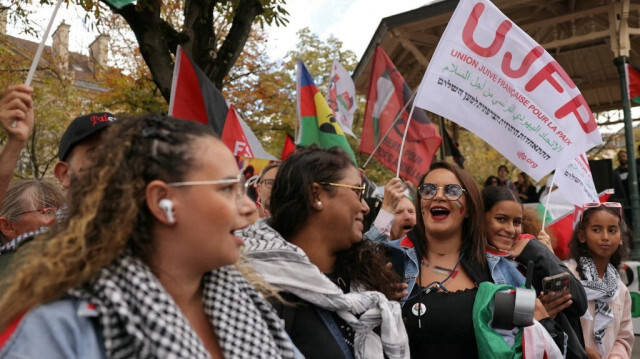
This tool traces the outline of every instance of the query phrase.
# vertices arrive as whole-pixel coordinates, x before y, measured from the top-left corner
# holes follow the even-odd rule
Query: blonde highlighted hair
[[[6,289],[0,298],[0,328],[4,328],[15,317],[40,304],[62,297],[70,289],[89,283],[100,269],[108,265],[127,250],[146,261],[151,250],[151,226],[154,220],[145,202],[145,187],[151,180],[158,179],[168,182],[180,182],[195,163],[191,145],[196,138],[208,137],[216,138],[210,127],[195,122],[181,120],[159,115],[147,115],[139,118],[123,119],[111,125],[93,159],[95,165],[71,187],[68,219],[60,231],[38,237],[26,248],[21,249],[17,257],[15,274],[5,276],[0,288]]]

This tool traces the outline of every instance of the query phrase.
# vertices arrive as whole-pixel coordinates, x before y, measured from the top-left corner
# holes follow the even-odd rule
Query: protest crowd
[[[354,358],[358,359],[459,358],[631,358],[634,341],[630,292],[619,273],[628,254],[632,231],[623,197],[598,198],[592,182],[583,185],[588,200],[578,205],[557,195],[568,187],[561,174],[538,189],[535,184],[545,164],[539,157],[531,172],[502,164],[481,184],[458,161],[430,160],[442,141],[424,111],[394,111],[416,120],[417,132],[437,137],[435,144],[407,141],[395,132],[379,142],[379,160],[397,166],[397,174],[386,183],[376,185],[358,165],[341,128],[333,120],[320,125],[324,108],[303,107],[297,148],[281,161],[274,160],[256,171],[243,167],[215,126],[181,117],[178,103],[168,115],[151,113],[125,117],[106,111],[84,114],[70,120],[61,138],[53,172],[56,182],[12,179],[19,159],[37,119],[32,87],[26,84],[7,87],[0,98],[0,125],[7,139],[0,151],[0,358]],[[548,227],[538,207],[550,206],[560,214],[573,213],[573,227]],[[302,62],[298,63],[300,101],[319,95],[311,76]],[[379,79],[396,69],[382,49],[377,48],[371,76]],[[462,72],[457,66],[424,79],[451,88]],[[374,128],[366,119],[381,118],[377,93],[367,108],[362,139]],[[620,153],[616,179],[626,181],[626,153]],[[405,85],[401,76],[386,80],[397,94]],[[502,121],[487,108],[477,113],[498,124]],[[431,105],[421,92],[416,93],[416,106]],[[372,157],[377,150],[372,142],[363,145]],[[575,156],[575,176],[579,176],[580,153]],[[463,96],[462,88],[442,95]],[[479,101],[468,98],[469,106],[481,108]],[[393,116],[381,128],[391,128]],[[530,101],[519,93],[520,103]]]

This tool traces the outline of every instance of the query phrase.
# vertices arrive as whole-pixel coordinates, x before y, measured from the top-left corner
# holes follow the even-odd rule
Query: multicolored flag
[[[334,116],[345,133],[357,139],[352,130],[353,118],[354,113],[357,107],[355,100],[355,85],[351,77],[338,60],[334,59],[331,72],[328,93],[328,105],[332,110]]]
[[[395,172],[397,168],[398,161],[401,157],[400,176],[409,180],[417,185],[419,181],[419,177],[427,171],[434,155],[443,140],[437,130],[423,110],[415,107],[405,143],[404,152],[400,157],[400,149],[412,102],[412,93],[403,78],[382,48],[378,46],[375,51],[373,60],[366,108],[361,139],[360,152],[370,155],[379,144],[381,145],[374,155],[384,166]],[[391,128],[388,134],[384,139],[383,135]],[[394,121],[399,113],[398,120]]]
[[[178,46],[174,70],[169,109],[169,115],[178,118],[195,121],[210,125],[235,156],[271,160],[277,160],[277,158],[267,153],[249,127],[239,115],[233,106],[228,106],[223,96],[198,66],[194,64],[182,48]]]
[[[338,146],[345,150],[356,164],[357,163],[355,155],[348,142],[341,127],[333,115],[332,111],[316,86],[311,76],[302,61],[298,61],[297,72],[297,92],[298,120],[300,124],[300,129],[296,143],[300,146],[306,146],[315,144],[322,148],[327,148]]]

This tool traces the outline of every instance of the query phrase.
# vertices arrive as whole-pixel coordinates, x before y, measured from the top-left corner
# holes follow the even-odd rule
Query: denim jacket
[[[24,315],[17,327],[0,351],[0,358],[39,358],[46,357],[51,359],[84,358],[106,358],[103,342],[100,332],[96,328],[93,320],[96,315],[95,311],[91,310],[87,302],[75,299],[64,299],[42,305]],[[0,336],[8,333],[2,332]]]
[[[20,320],[13,333],[7,333],[10,329],[0,332],[0,339],[6,335],[10,337],[4,344],[0,343],[0,359],[16,359],[39,358],[57,359],[86,358],[97,359],[106,358],[104,343],[99,325],[97,321],[97,312],[85,301],[73,298],[67,298],[39,306],[25,314]],[[295,358],[305,358],[294,345]]]
[[[370,230],[365,235],[366,238],[382,243],[390,249],[391,255],[390,259],[397,272],[400,266],[399,273],[408,287],[407,291],[411,294],[414,288],[419,272],[420,263],[417,251],[414,245],[415,235],[415,227],[403,238],[391,241],[387,241],[387,237],[381,234],[372,226]],[[468,256],[463,256],[460,263],[470,277],[478,284],[485,281],[493,281],[491,277],[490,272],[479,264],[471,261]],[[403,305],[408,296],[401,299]],[[399,265],[398,266],[398,262],[403,262]]]
[[[525,278],[510,260],[505,257],[498,254],[486,251],[485,254],[490,272],[495,284],[507,284],[516,287],[522,287],[525,283]]]

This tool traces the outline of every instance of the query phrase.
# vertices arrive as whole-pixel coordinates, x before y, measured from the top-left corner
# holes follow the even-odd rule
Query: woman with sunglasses
[[[630,358],[634,342],[634,333],[631,318],[631,299],[628,289],[620,279],[618,268],[622,261],[625,250],[624,242],[629,238],[620,203],[613,202],[587,203],[583,206],[583,212],[570,243],[571,260],[566,263],[580,280],[587,294],[588,300],[588,316],[580,318],[586,350],[590,358],[616,358],[625,359]]]
[[[478,354],[472,315],[472,311],[479,283],[492,280],[485,260],[486,231],[480,192],[472,176],[454,164],[436,161],[421,179],[416,204],[417,224],[404,238],[386,243],[390,247],[405,253],[403,268],[395,268],[402,272],[410,294],[403,304],[402,314],[409,337],[412,357],[457,358],[477,358]]]
[[[96,149],[96,164],[71,191],[68,221],[63,229],[49,237],[38,237],[19,260],[16,275],[6,277],[6,289],[0,298],[0,341],[0,357],[106,358],[293,358],[294,350],[279,319],[269,304],[233,265],[239,258],[242,240],[232,232],[247,225],[246,217],[256,210],[247,195],[233,155],[208,127],[197,123],[156,115],[148,115],[143,117],[118,121],[107,130],[104,143]]]
[[[275,303],[276,310],[284,320],[286,329],[295,344],[307,358],[409,358],[408,344],[400,313],[400,305],[387,299],[396,295],[394,284],[400,281],[392,270],[385,266],[386,258],[380,245],[363,238],[363,219],[369,209],[363,198],[364,190],[361,174],[346,153],[337,147],[325,150],[313,146],[297,150],[281,164],[271,191],[271,217],[265,221],[259,221],[243,231],[248,264],[269,283],[279,289],[287,303]]]

